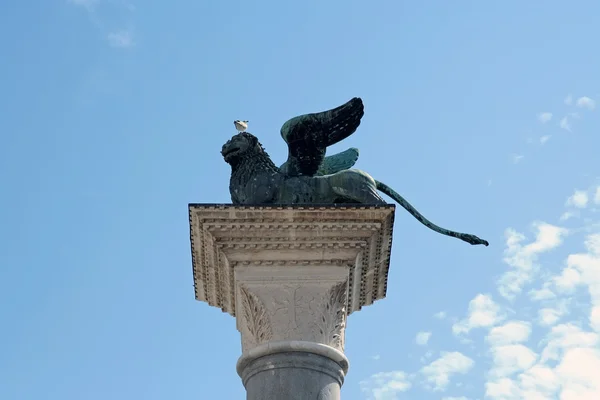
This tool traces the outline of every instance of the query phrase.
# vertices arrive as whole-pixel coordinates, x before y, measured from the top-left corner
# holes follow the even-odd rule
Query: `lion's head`
[[[251,134],[246,132],[242,132],[234,136],[223,145],[221,153],[227,163],[230,163],[235,160],[244,157],[245,154],[254,152],[261,148],[257,138]]]

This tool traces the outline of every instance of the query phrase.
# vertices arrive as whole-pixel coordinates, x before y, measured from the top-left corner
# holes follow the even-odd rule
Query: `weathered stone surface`
[[[338,267],[347,269],[348,290],[347,301],[347,315],[386,296],[395,205],[371,206],[353,205],[337,206],[246,206],[193,204],[189,206],[193,265],[196,298],[236,316],[236,281],[233,270],[251,267],[267,267],[270,275],[274,277],[280,272],[295,268],[306,271],[308,267],[316,267],[325,270]]]
[[[395,205],[261,206],[213,205],[191,204],[189,208],[194,279],[196,299],[220,308],[236,318],[236,325],[241,334],[243,354],[238,362],[238,371],[246,387],[249,399],[313,399],[332,400],[339,399],[340,388],[348,368],[348,361],[343,353],[347,315],[386,296]]]
[[[278,266],[256,266],[238,267],[235,272],[235,279],[238,284],[236,303],[237,315],[237,326],[242,336],[242,350],[245,351],[258,345],[270,341],[298,340],[325,344],[344,351],[344,333],[346,322],[346,302],[348,286],[348,267],[331,265],[319,266],[308,265],[294,268]]]

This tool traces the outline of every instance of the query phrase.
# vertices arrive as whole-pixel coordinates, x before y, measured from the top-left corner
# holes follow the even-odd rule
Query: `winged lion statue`
[[[330,156],[326,156],[327,148],[345,139],[356,131],[364,114],[364,106],[361,98],[353,98],[339,107],[327,111],[302,115],[293,118],[284,123],[281,129],[281,135],[288,146],[288,159],[280,168],[275,165],[255,135],[244,131],[234,136],[223,145],[221,154],[232,169],[229,188],[233,203],[250,205],[271,204],[344,204],[353,203],[378,205],[386,203],[380,195],[380,191],[393,199],[425,226],[441,234],[457,238],[473,245],[490,245],[487,241],[474,235],[452,231],[438,226],[427,219],[404,198],[388,186],[360,170],[352,169],[359,156],[358,149],[352,148]]]

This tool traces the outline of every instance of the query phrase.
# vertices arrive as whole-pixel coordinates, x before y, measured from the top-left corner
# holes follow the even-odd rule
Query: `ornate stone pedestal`
[[[235,316],[242,341],[242,355],[238,361],[237,370],[247,391],[247,399],[332,400],[339,399],[341,386],[348,369],[348,361],[343,353],[346,319],[349,314],[385,297],[390,256],[395,205],[371,206],[246,206],[193,204],[189,206],[195,293],[196,298]]]

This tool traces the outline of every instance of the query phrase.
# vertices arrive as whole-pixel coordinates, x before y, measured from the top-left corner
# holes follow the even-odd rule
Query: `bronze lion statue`
[[[281,168],[275,165],[255,135],[247,132],[240,132],[225,143],[220,152],[232,169],[229,188],[233,203],[246,205],[277,204],[285,205],[294,204],[385,204],[378,191],[383,192],[397,202],[425,226],[441,234],[457,238],[473,245],[481,244],[488,246],[488,242],[474,235],[456,232],[439,227],[428,220],[400,195],[386,185],[376,180],[363,171],[345,167],[355,162],[358,154],[356,148],[327,158],[323,150],[320,160],[296,159],[294,155]],[[304,164],[312,163],[313,174],[302,173]],[[300,173],[289,173],[293,169]],[[354,161],[348,161],[349,156]]]

